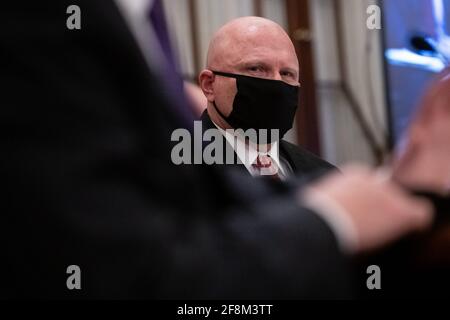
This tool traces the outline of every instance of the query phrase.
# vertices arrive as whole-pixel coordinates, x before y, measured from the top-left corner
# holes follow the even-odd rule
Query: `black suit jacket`
[[[336,169],[336,167],[301,147],[293,144],[283,139],[280,142],[279,152],[282,157],[288,161],[295,175],[299,177],[307,177],[308,181],[312,181]],[[202,127],[203,131],[216,128],[214,124],[211,120],[206,109],[202,114],[200,119],[202,122]],[[225,143],[225,148],[230,148],[232,147]],[[246,169],[241,166],[244,171]]]
[[[317,215],[298,204],[293,190],[279,188],[251,178],[232,168],[212,168],[191,165],[177,166],[171,162],[171,134],[174,129],[189,125],[180,122],[157,79],[152,74],[118,10],[111,1],[63,0],[30,3],[22,7],[18,1],[2,4],[0,33],[2,58],[1,83],[5,85],[1,99],[0,120],[2,131],[1,178],[6,191],[0,205],[1,297],[166,298],[294,298],[345,297],[349,292],[347,261],[341,254],[331,230]],[[82,13],[82,30],[66,29],[66,8],[72,4],[80,5]],[[66,285],[68,265],[78,265],[81,269],[81,290],[68,290]]]

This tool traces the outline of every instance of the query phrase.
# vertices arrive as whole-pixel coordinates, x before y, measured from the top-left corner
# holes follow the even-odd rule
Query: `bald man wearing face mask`
[[[243,17],[231,21],[218,30],[210,42],[205,69],[199,75],[200,86],[207,99],[207,109],[201,117],[203,129],[219,129],[227,141],[226,148],[232,148],[236,155],[235,159],[241,162],[252,176],[262,176],[260,168],[270,169],[264,173],[284,180],[291,176],[325,172],[335,169],[332,165],[303,149],[282,139],[292,127],[298,103],[299,83],[299,62],[292,42],[282,27],[272,21],[258,17]],[[253,143],[241,135],[226,132],[227,129],[255,129],[258,134],[262,128],[267,130],[267,140],[263,139],[264,142]],[[278,136],[271,137],[270,130],[277,130]]]

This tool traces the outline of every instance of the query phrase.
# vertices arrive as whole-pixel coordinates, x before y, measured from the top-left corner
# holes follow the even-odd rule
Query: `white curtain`
[[[319,110],[321,126],[321,134],[323,153],[326,159],[338,165],[351,161],[356,161],[373,164],[375,160],[359,126],[346,100],[338,88],[341,78],[338,55],[337,36],[334,13],[333,0],[312,0],[311,5],[311,13],[314,38],[313,44],[315,60],[315,67],[318,85]],[[370,0],[336,0],[342,3],[342,14],[341,18],[344,38],[342,43],[349,86],[361,109],[363,114],[380,145],[385,146],[384,135],[387,129],[382,53],[381,44],[381,30],[368,30],[366,24],[367,15],[366,11],[368,6],[377,2]]]

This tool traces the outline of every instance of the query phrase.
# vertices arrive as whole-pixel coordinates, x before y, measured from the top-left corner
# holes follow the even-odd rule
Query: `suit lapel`
[[[292,169],[294,173],[298,171],[298,167],[296,165],[296,160],[295,162],[291,155],[288,151],[286,147],[286,143],[284,140],[280,140],[279,149],[280,156],[282,156],[288,162]]]

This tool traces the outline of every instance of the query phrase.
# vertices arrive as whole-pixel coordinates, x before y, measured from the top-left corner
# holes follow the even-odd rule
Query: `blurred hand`
[[[352,251],[359,252],[378,248],[391,242],[410,232],[427,228],[432,223],[432,207],[427,201],[412,197],[395,184],[384,178],[378,173],[363,167],[352,166],[344,169],[344,174],[336,174],[326,178],[305,190],[304,196],[308,198],[308,193],[316,192],[325,196],[323,199],[329,199],[343,209],[336,212],[330,212],[326,214],[334,214],[347,215],[339,217],[351,222],[355,240]]]
[[[447,70],[431,88],[426,95],[424,100],[410,126],[408,131],[405,135],[403,145],[398,149],[394,159],[394,179],[403,185],[413,189],[419,189],[423,191],[429,191],[445,195],[450,193],[450,70]]]

